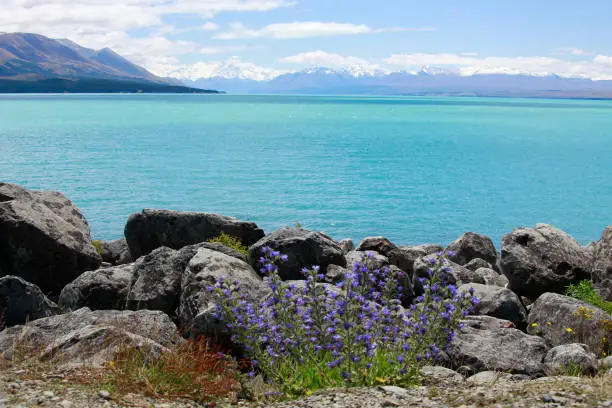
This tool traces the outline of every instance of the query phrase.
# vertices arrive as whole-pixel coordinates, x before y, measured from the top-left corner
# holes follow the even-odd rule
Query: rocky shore
[[[410,406],[418,407],[493,406],[523,407],[542,406],[612,407],[612,357],[608,356],[612,334],[612,316],[602,308],[566,295],[568,285],[590,280],[596,293],[605,301],[612,301],[612,226],[606,227],[600,239],[584,247],[566,233],[548,224],[517,228],[503,236],[499,253],[490,238],[469,231],[447,245],[399,246],[383,237],[369,237],[356,245],[350,240],[337,241],[322,233],[299,228],[284,228],[267,234],[255,224],[216,214],[147,209],[128,217],[123,239],[110,242],[93,241],[86,218],[70,200],[59,192],[32,191],[13,184],[0,183],[0,313],[4,330],[0,333],[0,349],[4,368],[0,376],[0,405],[12,406],[198,406],[190,401],[168,401],[135,396],[133,403],[120,404],[111,393],[81,389],[72,383],[71,370],[103,368],[125,345],[144,350],[154,359],[199,336],[214,337],[226,347],[235,348],[214,313],[214,300],[206,288],[224,276],[240,281],[249,301],[259,301],[268,294],[256,263],[262,247],[270,246],[289,256],[278,272],[283,280],[301,280],[301,268],[319,264],[327,282],[332,283],[366,251],[373,252],[376,264],[401,270],[410,278],[404,285],[406,305],[422,292],[419,279],[427,275],[429,254],[452,250],[451,278],[460,291],[473,288],[479,301],[473,316],[468,316],[438,367],[424,367],[422,387],[406,389],[391,386],[323,391],[298,401],[275,403],[278,407],[301,406],[305,407]],[[33,374],[14,363],[25,346],[35,361],[49,364],[49,372]],[[223,234],[236,238],[248,248],[248,254],[210,240]],[[238,400],[215,403],[244,405],[261,403]]]

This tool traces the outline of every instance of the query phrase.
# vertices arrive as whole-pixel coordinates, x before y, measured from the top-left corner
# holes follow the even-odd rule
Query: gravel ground
[[[548,408],[567,407],[585,407],[612,408],[612,376],[604,376],[596,378],[556,377],[527,381],[512,381],[501,378],[492,383],[480,384],[460,383],[441,380],[432,381],[429,385],[406,389],[392,386],[325,390],[299,400],[270,403],[255,403],[243,401],[220,401],[208,407],[219,407],[242,406],[286,408],[294,407],[309,408],[355,408],[402,407],[429,408],[506,407],[519,408],[544,407]],[[31,374],[16,370],[6,370],[0,373],[0,407],[48,407],[71,408],[108,407],[134,407],[183,408],[208,406],[186,401],[166,401],[138,395],[127,395],[119,398],[104,391],[70,381],[66,374],[55,374],[39,375],[37,379],[32,379]]]

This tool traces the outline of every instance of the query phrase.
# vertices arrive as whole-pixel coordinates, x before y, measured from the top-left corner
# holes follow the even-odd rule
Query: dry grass
[[[206,402],[222,397],[226,397],[237,389],[237,367],[206,340],[189,341],[173,351],[164,354],[157,359],[151,360],[146,350],[130,347],[121,348],[113,361],[109,361],[104,369],[96,371],[82,372],[76,380],[106,389],[119,397],[130,393],[140,394],[157,398],[184,398],[199,402]]]

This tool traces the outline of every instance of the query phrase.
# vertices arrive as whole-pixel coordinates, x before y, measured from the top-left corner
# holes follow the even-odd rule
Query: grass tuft
[[[248,257],[248,248],[242,243],[240,239],[229,235],[225,233],[221,233],[220,235],[209,240],[209,242],[214,243],[218,243],[222,244],[239,252]]]
[[[601,298],[595,291],[590,280],[583,280],[576,284],[572,284],[567,288],[566,295],[583,301],[599,308],[612,315],[612,302],[606,301]]]

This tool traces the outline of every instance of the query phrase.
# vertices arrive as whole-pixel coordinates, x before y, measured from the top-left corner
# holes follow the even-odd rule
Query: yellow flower
[[[566,332],[571,334],[572,332],[573,334],[573,329],[571,328],[566,328]]]
[[[553,324],[549,321],[547,321],[546,324],[547,325],[549,326]]]
[[[538,325],[538,323],[532,323],[531,326],[533,327],[537,327]]]

